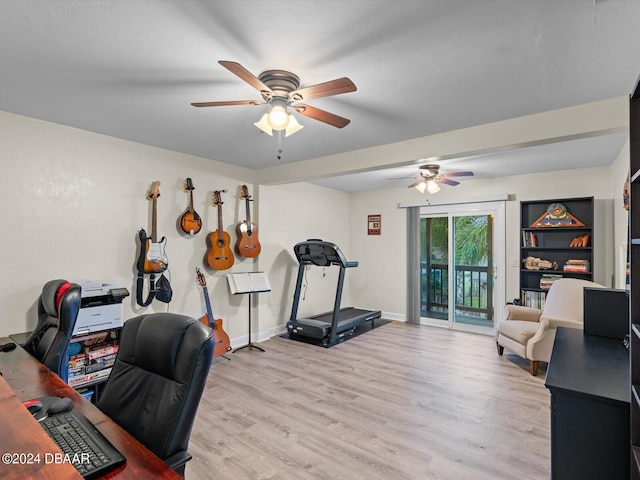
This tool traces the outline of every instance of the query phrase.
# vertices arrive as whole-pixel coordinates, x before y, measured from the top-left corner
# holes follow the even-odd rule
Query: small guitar
[[[197,276],[198,281],[203,289],[204,297],[207,310],[207,314],[203,316],[199,319],[202,323],[211,328],[213,332],[214,346],[213,358],[218,357],[231,350],[229,337],[222,327],[222,319],[214,319],[205,278],[198,268],[196,268]]]
[[[168,259],[165,253],[166,238],[164,236],[159,243],[157,237],[157,199],[160,195],[159,191],[160,181],[153,181],[146,195],[147,200],[152,200],[152,223],[151,238],[145,237],[144,245],[145,253],[143,267],[143,272],[148,274],[155,273],[160,273],[166,270],[168,266]]]
[[[245,199],[246,205],[246,220],[238,224],[236,228],[237,240],[235,247],[236,252],[240,255],[246,258],[253,258],[258,256],[261,250],[261,246],[258,237],[258,229],[256,224],[251,222],[250,209],[251,196],[246,185],[241,186],[241,197]]]
[[[181,216],[179,220],[181,230],[186,234],[193,235],[199,233],[202,227],[202,221],[200,215],[195,211],[193,203],[193,193],[194,188],[191,178],[186,178],[185,187],[189,194],[189,204],[187,209]]]
[[[213,206],[217,206],[218,222],[218,227],[216,231],[209,234],[208,239],[210,247],[207,257],[207,263],[212,269],[219,270],[225,270],[230,268],[234,263],[235,258],[230,247],[230,237],[228,233],[223,230],[222,211],[222,207],[223,203],[221,197],[221,193],[227,190],[223,190],[214,192]]]

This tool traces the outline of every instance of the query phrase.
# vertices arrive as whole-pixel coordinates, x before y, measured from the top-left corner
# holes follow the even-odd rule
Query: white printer
[[[71,336],[77,336],[110,329],[123,327],[123,322],[122,301],[129,295],[129,291],[125,288],[113,283],[92,281],[81,283],[81,305],[73,332]]]

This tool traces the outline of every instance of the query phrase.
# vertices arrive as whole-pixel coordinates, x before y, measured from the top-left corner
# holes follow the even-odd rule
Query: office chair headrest
[[[47,282],[44,286],[42,292],[41,299],[44,309],[49,316],[56,317],[58,316],[60,303],[64,295],[69,289],[71,285],[68,281],[60,279]]]

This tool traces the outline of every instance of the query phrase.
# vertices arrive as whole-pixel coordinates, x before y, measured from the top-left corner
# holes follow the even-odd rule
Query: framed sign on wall
[[[373,215],[368,215],[368,235],[381,235],[381,214],[375,214]]]

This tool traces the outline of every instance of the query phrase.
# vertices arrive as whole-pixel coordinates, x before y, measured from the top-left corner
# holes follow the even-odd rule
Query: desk
[[[10,352],[0,352],[0,369],[4,382],[0,383],[0,416],[3,420],[3,426],[0,432],[0,454],[5,452],[22,453],[49,453],[61,452],[36,421],[20,403],[36,397],[48,396],[69,397],[74,401],[74,409],[84,414],[121,453],[127,460],[125,465],[114,471],[109,472],[105,477],[125,480],[156,479],[182,479],[179,475],[171,469],[160,459],[42,364],[19,346]],[[19,466],[0,463],[0,478],[18,479],[39,478],[63,479],[82,478],[73,466],[36,464]],[[0,338],[0,344],[10,342],[10,338]],[[38,450],[33,450],[37,444]],[[24,448],[30,450],[17,450]]]
[[[551,479],[556,480],[568,479],[599,480],[629,479],[630,425],[629,355],[621,340],[583,334],[582,330],[558,327],[544,385],[551,391]]]

